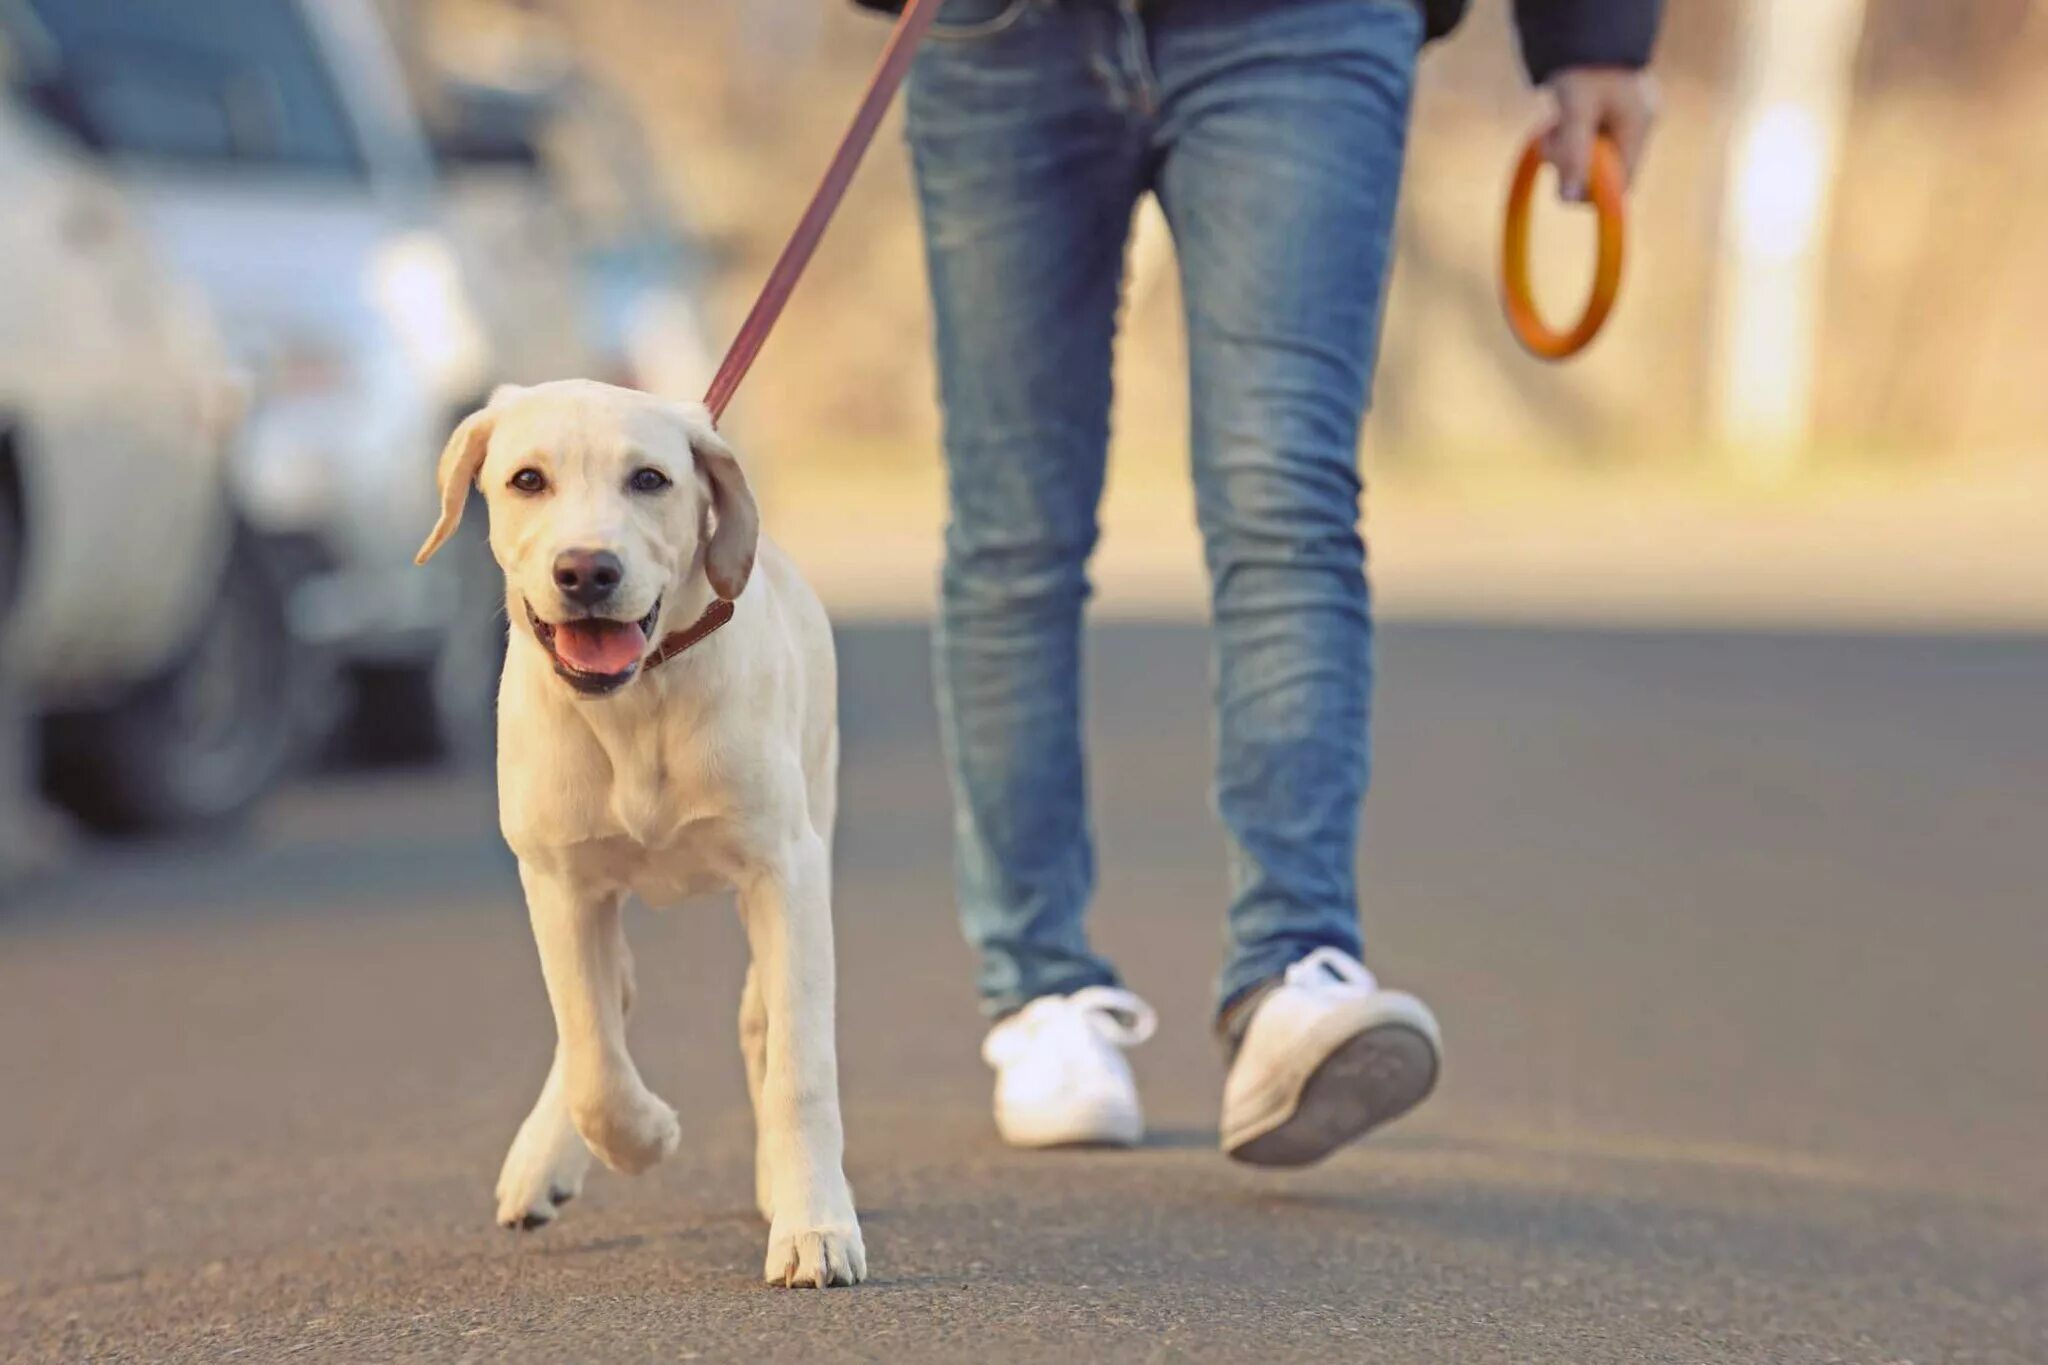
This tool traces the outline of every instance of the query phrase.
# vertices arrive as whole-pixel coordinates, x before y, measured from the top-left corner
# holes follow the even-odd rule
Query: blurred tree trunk
[[[1865,0],[1745,0],[1714,305],[1711,398],[1718,441],[1751,473],[1771,479],[1789,473],[1811,434],[1829,218],[1865,11]]]

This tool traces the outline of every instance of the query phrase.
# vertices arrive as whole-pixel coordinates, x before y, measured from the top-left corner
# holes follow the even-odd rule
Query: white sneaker
[[[981,1056],[997,1073],[993,1110],[1000,1135],[1013,1146],[1134,1145],[1143,1137],[1143,1117],[1132,1074],[1122,1050],[1147,1041],[1157,1026],[1152,1008],[1130,990],[1095,985],[1066,996],[1041,996],[988,1031]]]
[[[1410,1111],[1431,1092],[1440,1071],[1441,1040],[1437,1022],[1427,1006],[1410,994],[1380,989],[1373,975],[1356,959],[1338,949],[1320,948],[1289,967],[1280,983],[1256,1005],[1225,1083],[1220,1142],[1229,1157],[1259,1166],[1302,1166],[1319,1160],[1374,1128]]]

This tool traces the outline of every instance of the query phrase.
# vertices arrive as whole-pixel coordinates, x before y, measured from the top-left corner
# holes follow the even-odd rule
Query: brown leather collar
[[[734,614],[734,603],[723,599],[716,599],[695,622],[684,630],[667,635],[656,649],[643,662],[643,671],[650,670],[694,647],[730,621]]]

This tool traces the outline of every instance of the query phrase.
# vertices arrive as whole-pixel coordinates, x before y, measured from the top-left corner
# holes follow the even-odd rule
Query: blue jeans
[[[1219,747],[1214,800],[1227,831],[1232,890],[1221,1006],[1321,945],[1360,952],[1354,857],[1367,771],[1372,623],[1358,520],[1357,441],[1372,374],[1422,21],[1416,0],[950,0],[912,72],[907,111],[934,302],[951,508],[936,651],[940,711],[955,797],[958,895],[965,932],[982,957],[981,993],[990,1014],[1117,978],[1084,934],[1094,877],[1081,727],[1081,623],[1106,462],[1113,343],[1131,215],[1143,193],[1155,193],[1171,226],[1181,266],[1191,369],[1192,465],[1212,598]]]

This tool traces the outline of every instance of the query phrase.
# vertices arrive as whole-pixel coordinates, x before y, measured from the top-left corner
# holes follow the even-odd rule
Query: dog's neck
[[[667,591],[668,604],[664,607],[660,633],[651,643],[641,666],[641,675],[626,691],[647,690],[666,694],[704,670],[695,666],[709,657],[713,638],[737,610],[737,603],[724,603],[702,571],[702,553]]]
[[[709,604],[688,627],[665,634],[642,664],[643,671],[654,669],[699,644],[731,620],[735,609],[733,602],[714,596]]]

